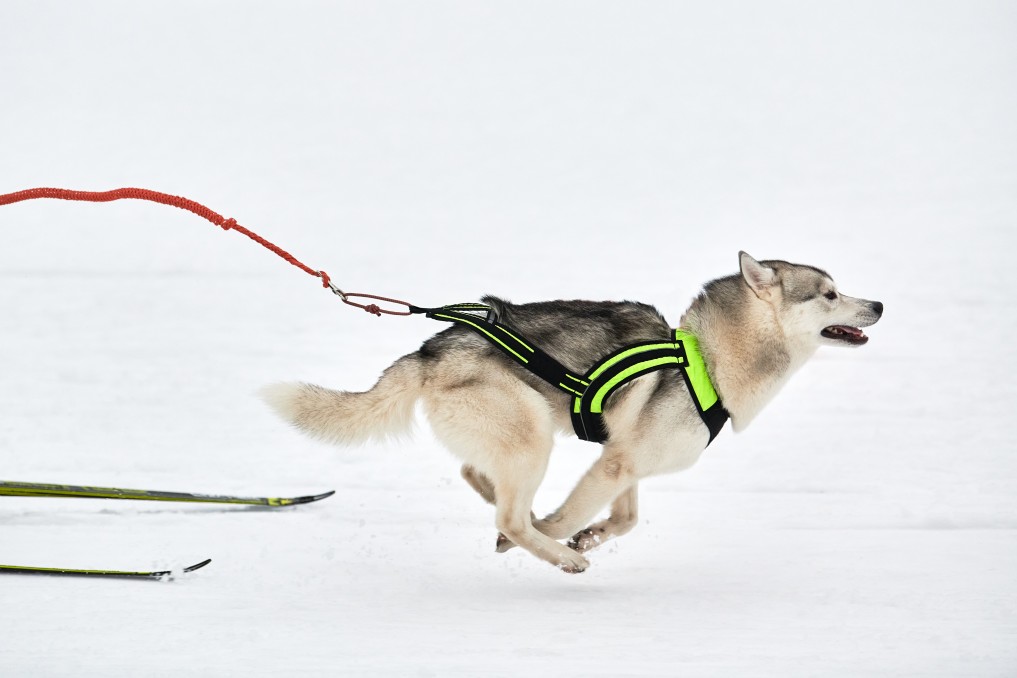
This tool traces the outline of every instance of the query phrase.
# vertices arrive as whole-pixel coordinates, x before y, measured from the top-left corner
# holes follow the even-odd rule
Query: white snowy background
[[[639,526],[593,555],[589,571],[568,577],[520,550],[494,554],[493,512],[458,477],[458,465],[420,422],[414,439],[355,450],[332,449],[307,440],[275,419],[254,393],[267,382],[298,379],[358,390],[441,326],[424,319],[376,318],[344,306],[311,278],[247,240],[176,209],[145,203],[86,204],[36,201],[0,208],[0,479],[246,494],[338,493],[320,504],[282,510],[0,497],[0,564],[134,569],[179,567],[211,556],[209,567],[169,583],[0,576],[0,676],[653,676],[1017,676],[1017,446],[1014,441],[1017,205],[1017,6],[1009,2],[196,2],[68,2],[5,0],[0,7],[0,193],[42,185],[93,190],[136,185],[195,198],[275,241],[343,286],[437,306],[495,293],[519,302],[553,298],[636,299],[656,304],[674,324],[703,281],[736,271],[737,250],[825,267],[846,293],[884,301],[887,313],[860,350],[823,349],[744,434],[723,434],[691,471],[644,482]],[[552,510],[597,452],[590,444],[562,439],[536,509]]]

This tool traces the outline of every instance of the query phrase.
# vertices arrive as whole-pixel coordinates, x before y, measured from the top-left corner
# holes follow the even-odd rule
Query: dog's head
[[[883,303],[843,295],[837,290],[834,282],[826,272],[817,268],[780,261],[758,261],[743,251],[739,254],[741,275],[756,298],[770,305],[779,323],[788,337],[818,344],[845,346],[861,346],[869,340],[860,328],[872,326],[881,318]]]

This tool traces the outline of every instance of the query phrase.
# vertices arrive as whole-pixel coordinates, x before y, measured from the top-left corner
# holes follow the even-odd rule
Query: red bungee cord
[[[57,188],[34,188],[6,194],[0,194],[0,207],[27,200],[44,198],[91,202],[108,202],[123,199],[145,200],[175,207],[189,211],[226,230],[234,230],[246,236],[310,275],[321,279],[323,286],[341,298],[344,303],[360,308],[379,317],[383,314],[396,315],[410,315],[411,311],[394,311],[380,308],[377,304],[362,304],[350,301],[350,297],[365,298],[397,304],[412,308],[408,302],[370,294],[344,292],[331,282],[330,276],[324,271],[312,269],[281,248],[241,225],[234,218],[227,218],[201,204],[186,198],[141,188],[122,188],[99,192],[70,190]]]

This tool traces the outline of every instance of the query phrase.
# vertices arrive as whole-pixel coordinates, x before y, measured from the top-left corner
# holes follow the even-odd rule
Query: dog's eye
[[[825,292],[824,297],[830,300],[835,300],[838,296],[836,292],[832,291],[830,291],[826,293]]]

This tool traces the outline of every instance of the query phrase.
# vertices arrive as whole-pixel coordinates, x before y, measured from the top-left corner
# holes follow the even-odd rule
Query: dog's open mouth
[[[859,328],[841,325],[834,325],[824,328],[821,332],[821,336],[830,339],[841,341],[854,345],[860,345],[864,344],[868,341],[868,337]]]

